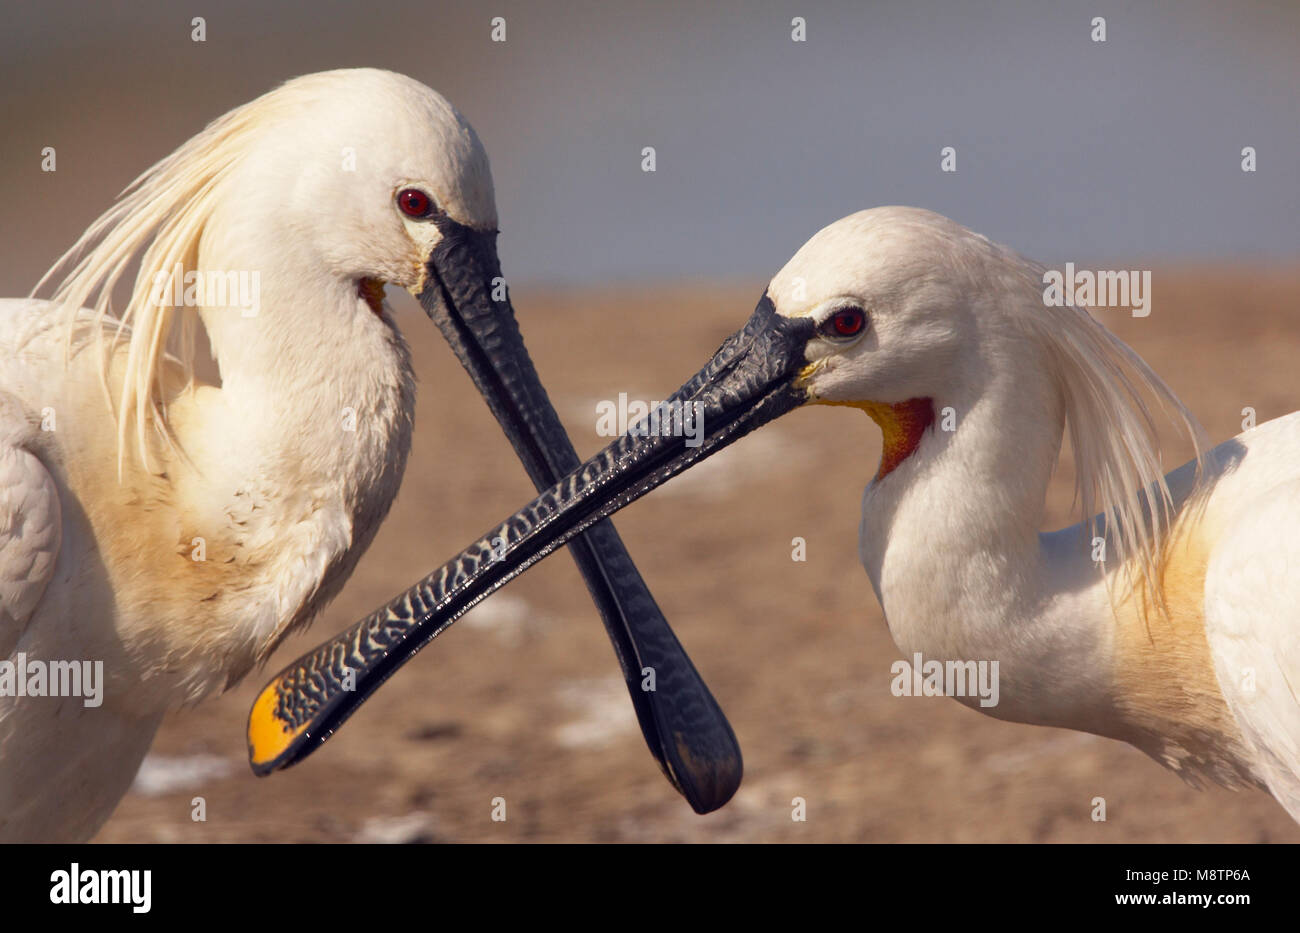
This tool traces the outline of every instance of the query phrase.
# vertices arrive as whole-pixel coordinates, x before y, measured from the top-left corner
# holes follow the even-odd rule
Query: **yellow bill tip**
[[[306,730],[306,722],[295,729],[279,717],[276,712],[278,705],[278,679],[268,684],[258,696],[250,712],[247,730],[247,739],[250,764],[257,773],[263,774],[273,770],[274,763],[289,750],[292,744]]]

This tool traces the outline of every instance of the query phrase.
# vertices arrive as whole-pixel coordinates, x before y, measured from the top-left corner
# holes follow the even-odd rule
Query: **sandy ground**
[[[640,736],[598,617],[567,554],[541,564],[448,631],[394,678],[318,754],[292,770],[259,780],[245,766],[243,730],[249,703],[270,672],[259,672],[224,697],[169,717],[135,788],[97,838],[101,841],[956,841],[1055,842],[1300,841],[1300,829],[1261,792],[1195,791],[1134,749],[1092,736],[996,722],[944,699],[898,698],[889,693],[890,665],[898,656],[855,552],[860,491],[879,458],[877,429],[857,413],[827,409],[794,413],[621,513],[616,522],[657,598],[727,713],[746,754],[746,778],[735,800],[716,814],[698,818],[660,775]],[[400,295],[401,322],[414,348],[422,379],[415,450],[393,513],[344,593],[307,634],[292,639],[272,662],[274,670],[391,597],[532,496],[523,470],[434,328]],[[1157,270],[1151,318],[1104,317],[1180,392],[1217,441],[1237,433],[1246,405],[1265,421],[1300,406],[1300,271]],[[744,322],[762,288],[628,288],[617,293],[514,294],[524,330],[542,376],[581,453],[597,450],[595,402],[619,394],[658,400],[699,367],[726,334]],[[1067,466],[1053,483],[1052,527],[1065,521],[1072,475]],[[1107,799],[1107,822],[1090,820],[1093,797]],[[790,560],[795,535],[807,539],[807,562]],[[807,801],[807,821],[791,821],[791,799]],[[494,797],[505,797],[507,821],[491,821]],[[207,822],[191,821],[192,800],[206,800]]]

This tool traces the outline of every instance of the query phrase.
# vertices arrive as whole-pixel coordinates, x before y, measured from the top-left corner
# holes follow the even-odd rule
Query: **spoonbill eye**
[[[865,328],[867,321],[866,313],[861,307],[849,306],[837,310],[828,317],[819,327],[819,332],[824,336],[833,340],[844,340],[858,336]]]
[[[422,219],[431,216],[435,211],[433,200],[424,192],[414,188],[407,188],[400,191],[397,196],[398,205],[404,214],[415,219]]]

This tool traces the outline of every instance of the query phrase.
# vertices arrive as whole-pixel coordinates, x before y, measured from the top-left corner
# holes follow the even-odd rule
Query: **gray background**
[[[514,283],[584,284],[693,278],[763,283],[814,230],[856,209],[891,202],[929,207],[1047,262],[1277,259],[1300,254],[1298,155],[1300,151],[1300,6],[1287,2],[1049,2],[719,3],[700,10],[690,3],[374,3],[168,3],[30,4],[8,10],[0,44],[0,197],[9,236],[0,264],[0,294],[21,294],[129,180],[220,113],[301,72],[372,64],[408,73],[442,92],[471,119],[488,147],[497,184],[505,272]],[[39,173],[39,151],[45,144],[58,147],[59,173]],[[639,153],[646,144],[657,148],[658,172],[642,174]],[[507,17],[508,42],[488,41],[492,15]],[[941,147],[958,150],[957,174],[939,172]],[[1259,172],[1240,172],[1240,149],[1258,149]],[[1108,42],[1090,41],[1091,18],[1106,16]],[[207,43],[189,41],[194,15],[207,18]],[[808,42],[791,42],[790,20],[806,18]]]

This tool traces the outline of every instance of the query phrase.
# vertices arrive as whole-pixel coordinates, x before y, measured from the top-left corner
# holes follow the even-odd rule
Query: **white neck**
[[[203,310],[203,322],[221,373],[221,395],[226,413],[234,418],[221,442],[234,442],[239,461],[286,473],[283,478],[330,485],[378,479],[372,472],[390,454],[393,444],[409,436],[413,390],[408,348],[391,323],[379,320],[358,294],[356,282],[328,275],[314,256],[281,243],[272,254],[261,245],[232,237],[205,238],[198,263],[199,270],[260,270],[260,304],[257,315],[249,318],[234,310]],[[264,255],[276,255],[274,269],[264,269]]]
[[[406,344],[390,321],[381,320],[358,294],[355,282],[328,278],[318,264],[280,248],[274,271],[261,274],[260,311],[252,318],[233,310],[203,310],[204,325],[221,373],[221,387],[181,395],[169,411],[180,443],[196,470],[174,470],[178,502],[197,505],[196,526],[212,530],[207,560],[229,560],[246,568],[256,591],[261,588],[259,610],[229,633],[228,646],[241,657],[250,650],[264,657],[290,627],[305,621],[339,590],[378,528],[397,491],[410,445],[414,410],[414,379]],[[206,237],[198,262],[199,270],[259,269],[258,247],[232,238]]]
[[[1015,377],[988,375],[961,395],[934,399],[936,421],[913,454],[888,475],[868,486],[863,502],[860,554],[885,613],[894,641],[909,661],[918,651],[926,661],[998,661],[999,704],[983,709],[973,696],[961,700],[997,718],[1094,730],[1109,708],[1110,654],[1109,613],[1102,576],[1089,562],[1087,550],[1075,534],[1068,542],[1040,534],[1048,483],[1058,455],[1064,424],[1063,400],[1042,366],[1026,365]],[[956,417],[955,431],[943,430],[948,406]]]

